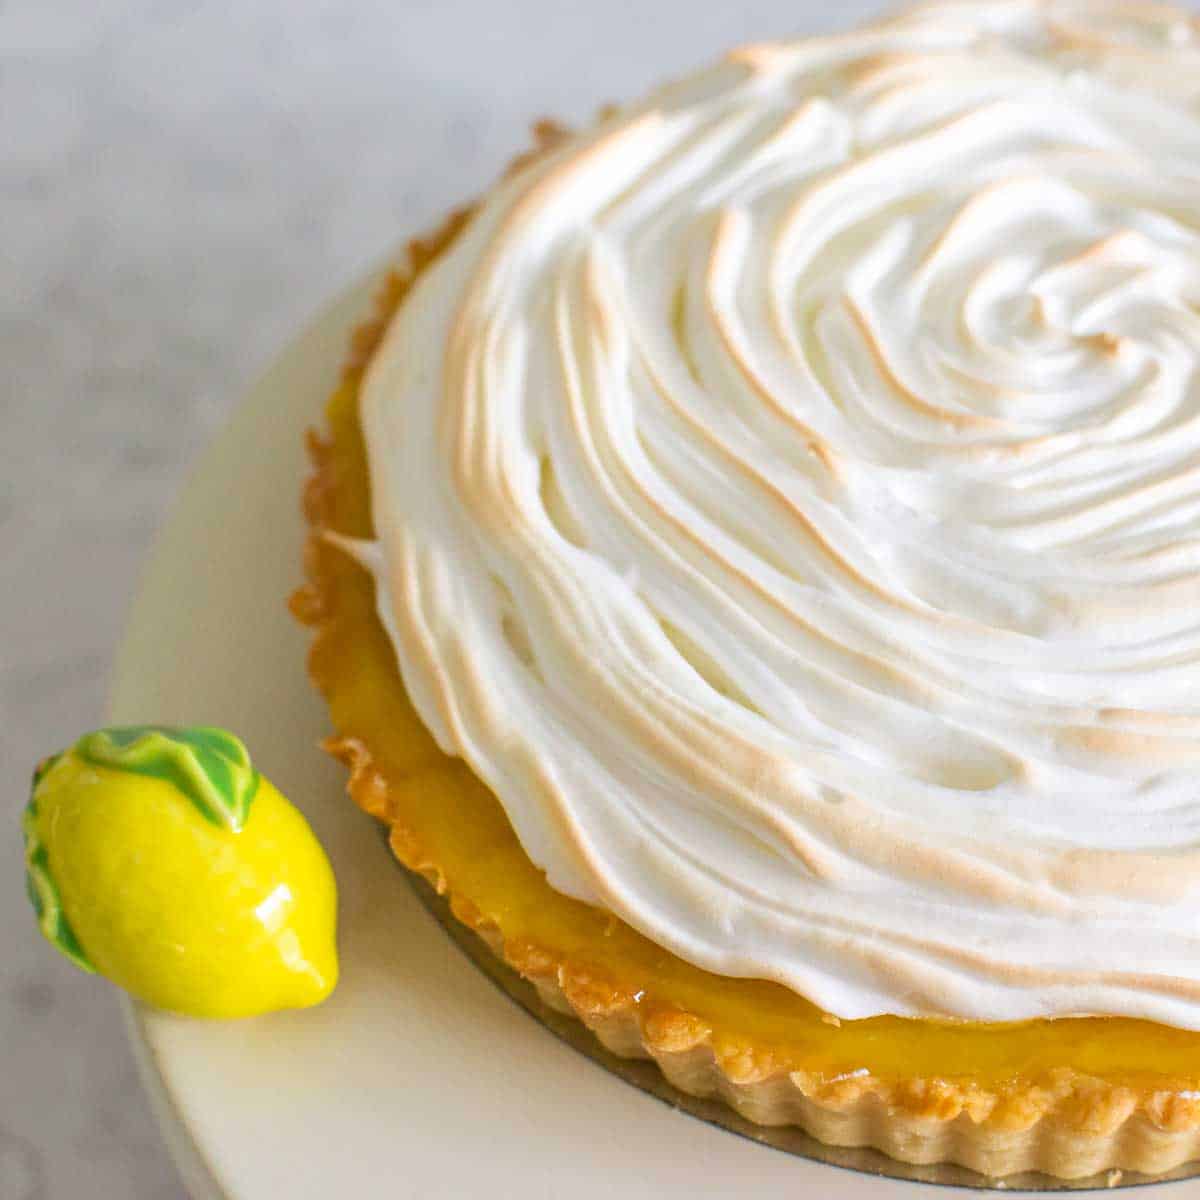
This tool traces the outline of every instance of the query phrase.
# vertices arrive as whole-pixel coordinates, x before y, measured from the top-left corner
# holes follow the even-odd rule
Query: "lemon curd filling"
[[[354,790],[360,803],[393,826],[393,847],[408,866],[435,870],[459,911],[474,924],[493,924],[502,935],[510,961],[569,963],[597,989],[633,1002],[650,1022],[660,1013],[685,1013],[708,1027],[716,1055],[733,1059],[747,1045],[773,1069],[804,1071],[829,1081],[861,1071],[884,1080],[959,1080],[998,1091],[1038,1084],[1065,1070],[1119,1087],[1184,1093],[1200,1087],[1200,1034],[1137,1019],[1066,1017],[997,1024],[889,1017],[837,1021],[780,984],[714,975],[680,960],[608,913],[555,892],[522,850],[499,802],[460,761],[441,753],[407,698],[388,639],[377,617],[373,579],[354,559],[328,543],[313,542],[311,570],[321,579],[319,602],[311,592],[296,605],[304,618],[322,627],[310,664],[346,746],[370,746],[370,773]],[[321,471],[309,501],[327,529],[346,538],[372,539],[368,474],[357,409],[361,371],[353,370],[328,407],[329,444],[321,452]]]

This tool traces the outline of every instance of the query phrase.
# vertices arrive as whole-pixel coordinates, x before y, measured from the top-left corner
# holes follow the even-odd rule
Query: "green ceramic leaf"
[[[242,742],[227,731],[206,727],[175,727],[147,725],[104,729],[81,738],[73,749],[80,759],[97,766],[155,777],[171,783],[211,822],[237,832],[244,826],[260,779]]]
[[[33,781],[34,793],[23,814],[22,823],[25,845],[26,888],[37,917],[39,928],[48,941],[80,968],[90,973],[95,973],[95,969],[83,950],[63,911],[58,888],[49,870],[48,857],[37,831],[36,789],[41,779],[58,758],[44,760],[35,772]]]
[[[62,754],[55,754],[47,757],[37,764],[34,771],[32,785],[35,790],[38,785],[45,774],[62,758]]]

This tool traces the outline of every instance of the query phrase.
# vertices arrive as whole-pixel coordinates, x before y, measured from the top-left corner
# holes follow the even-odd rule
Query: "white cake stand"
[[[212,723],[231,727],[245,739],[259,767],[304,810],[330,853],[340,885],[342,980],[333,998],[319,1009],[241,1022],[210,1024],[129,1006],[129,1032],[165,1136],[195,1200],[275,1200],[475,1196],[571,1197],[575,1200],[789,1195],[825,1200],[902,1200],[935,1191],[932,1184],[879,1178],[759,1145],[665,1105],[579,1054],[499,993],[426,911],[390,857],[373,821],[355,811],[343,794],[344,773],[316,748],[328,719],[303,674],[307,637],[284,612],[285,597],[298,582],[302,538],[297,491],[306,469],[300,431],[318,420],[352,328],[367,313],[374,284],[369,278],[337,301],[266,373],[190,479],[146,572],[117,666],[110,711],[114,722]],[[1200,1181],[1150,1185],[1137,1196],[1200,1200]],[[935,1195],[979,1195],[953,1186]]]

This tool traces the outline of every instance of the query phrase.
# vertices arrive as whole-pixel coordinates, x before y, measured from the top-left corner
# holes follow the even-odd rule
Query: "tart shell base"
[[[291,599],[292,613],[315,632],[308,665],[312,679],[328,700],[337,734],[324,747],[350,768],[349,793],[361,808],[387,823],[395,856],[447,897],[452,913],[510,967],[535,986],[545,1005],[582,1021],[609,1051],[622,1057],[654,1060],[672,1086],[691,1096],[719,1099],[757,1127],[798,1127],[826,1146],[872,1148],[908,1164],[957,1163],[992,1179],[1032,1171],[1070,1181],[1116,1173],[1100,1182],[1114,1186],[1121,1171],[1158,1177],[1200,1156],[1200,1092],[1188,1086],[1118,1084],[1065,1067],[1001,1085],[916,1074],[909,1078],[883,1077],[865,1069],[832,1076],[826,1071],[797,1069],[750,1038],[718,1035],[705,1020],[676,1005],[645,1004],[642,990],[616,984],[576,957],[504,932],[500,922],[480,911],[466,890],[456,886],[406,819],[395,792],[403,774],[431,777],[449,762],[425,731],[417,762],[398,772],[383,745],[368,745],[345,702],[348,673],[362,668],[364,651],[343,602],[348,559],[327,534],[361,535],[366,521],[365,480],[347,479],[337,439],[347,437],[345,422],[335,423],[332,443],[313,432],[308,439],[314,470],[304,492],[304,509],[310,528],[305,565],[308,582]],[[390,276],[379,298],[377,316],[358,331],[348,355],[345,383],[330,405],[344,407],[389,321],[418,274],[452,241],[471,215],[467,209],[453,214],[433,236],[412,242],[406,269]],[[561,128],[547,121],[536,128],[536,155],[562,137]],[[383,631],[374,628],[367,639],[378,654]],[[357,512],[356,531],[343,518],[348,509]]]
[[[1031,1097],[1027,1112],[1011,1128],[980,1121],[952,1095],[929,1094],[926,1104],[902,1107],[893,1091],[867,1075],[845,1083],[832,1095],[827,1085],[796,1071],[743,1082],[732,1076],[707,1041],[673,1048],[670,1038],[651,1037],[634,1009],[609,1012],[581,997],[566,968],[539,970],[537,964],[514,962],[500,931],[452,902],[447,906],[453,918],[472,930],[485,948],[534,986],[542,1005],[582,1022],[608,1051],[620,1058],[654,1061],[669,1084],[689,1096],[720,1100],[750,1124],[766,1127],[796,1127],[825,1146],[873,1149],[903,1163],[921,1166],[949,1163],[964,1167],[990,1180],[1030,1174],[1040,1178],[1042,1188],[1054,1188],[1054,1180],[1088,1180],[1086,1186],[1133,1186],[1164,1175],[1200,1156],[1200,1129],[1169,1131],[1155,1124],[1144,1111],[1123,1111],[1123,1104],[1104,1115],[1098,1108],[1092,1115],[1098,1128],[1081,1128],[1073,1121],[1056,1119],[1054,1108],[1071,1108],[1080,1090],[1078,1079],[1065,1072],[1047,1114],[1045,1096]],[[438,896],[446,891],[436,870],[415,870]],[[1021,1187],[1037,1188],[1037,1180],[1021,1180]],[[1142,1178],[1124,1178],[1125,1172],[1135,1173]]]
[[[877,1101],[874,1116],[859,1114],[848,1119],[814,1104],[799,1106],[795,1098],[785,1099],[783,1105],[799,1116],[771,1123],[760,1120],[752,1108],[743,1117],[729,1083],[716,1068],[713,1056],[697,1049],[675,1053],[647,1047],[632,1023],[600,1018],[589,1023],[579,1019],[558,981],[543,978],[536,985],[505,963],[501,939],[494,929],[475,931],[455,917],[447,900],[420,871],[405,872],[417,897],[463,952],[496,987],[568,1045],[628,1083],[687,1114],[778,1151],[855,1172],[929,1184],[984,1189],[998,1186],[995,1176],[962,1166],[943,1141],[943,1156],[917,1160],[883,1152],[877,1147],[897,1141],[895,1131],[883,1135],[877,1126],[888,1117]],[[1150,1174],[1110,1168],[1085,1177],[1066,1179],[1035,1170],[1005,1173],[1003,1188],[1025,1191],[1068,1191],[1135,1186],[1193,1177],[1198,1172],[1194,1165]],[[934,1138],[926,1131],[927,1150],[934,1149]]]

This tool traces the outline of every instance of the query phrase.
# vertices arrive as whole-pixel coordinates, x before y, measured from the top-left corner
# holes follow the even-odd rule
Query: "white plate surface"
[[[305,634],[287,617],[283,601],[299,580],[301,537],[297,490],[305,470],[300,431],[318,420],[352,326],[368,311],[371,280],[337,301],[266,373],[191,479],[147,569],[118,662],[111,707],[114,722],[221,723],[244,737],[258,766],[304,810],[330,853],[339,880],[342,980],[333,998],[319,1009],[235,1023],[193,1021],[130,1007],[130,1032],[167,1141],[196,1200],[312,1200],[495,1195],[593,1200],[725,1196],[801,1196],[832,1200],[901,1200],[921,1195],[970,1197],[982,1193],[867,1177],[785,1155],[684,1116],[615,1078],[560,1042],[491,986],[424,911],[391,860],[372,821],[355,811],[343,794],[344,773],[316,748],[328,718],[304,677]],[[1200,1181],[1130,1190],[1140,1200],[1200,1200]]]

